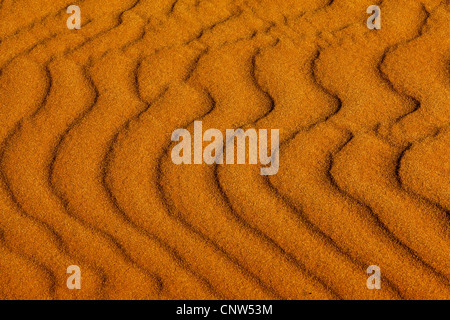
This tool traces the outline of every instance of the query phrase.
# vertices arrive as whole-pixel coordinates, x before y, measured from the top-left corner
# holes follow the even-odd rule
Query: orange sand
[[[450,299],[450,36],[450,1],[429,0],[381,0],[382,30],[368,30],[366,8],[374,2],[366,0],[115,0],[109,1],[5,0],[0,5],[0,297],[4,299]],[[280,129],[280,169],[277,175],[266,177],[259,175],[259,165],[173,165],[170,156],[172,130],[186,128],[193,133],[193,120],[203,120],[203,130],[238,128]],[[66,288],[66,267],[77,264],[82,270],[82,290],[71,290]],[[382,290],[368,290],[366,268],[373,263],[382,269]],[[81,6],[82,29],[68,31],[66,7],[72,4]]]

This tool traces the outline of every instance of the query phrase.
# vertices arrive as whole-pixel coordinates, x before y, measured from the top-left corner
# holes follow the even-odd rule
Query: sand
[[[208,0],[18,1],[0,1],[0,299],[450,299],[450,228],[450,2],[433,0],[336,1],[320,0]],[[237,128],[280,129],[280,170],[275,176],[260,176],[260,165],[174,165],[170,156],[172,131],[182,127],[193,133],[195,120],[202,120],[204,130]],[[378,3],[382,12],[382,30],[368,30],[366,7]],[[68,30],[66,8],[73,3],[81,7],[82,29]],[[368,290],[366,268],[372,264],[381,267],[382,289]],[[68,290],[66,268],[78,264],[82,273],[81,290]]]

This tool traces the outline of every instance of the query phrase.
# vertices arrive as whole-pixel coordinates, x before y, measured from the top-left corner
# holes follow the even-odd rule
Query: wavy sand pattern
[[[5,299],[450,299],[450,285],[450,1],[432,0],[347,1],[343,0],[115,0],[109,1],[5,0],[0,2],[0,298]],[[280,170],[275,176],[261,176],[257,165],[173,165],[170,156],[172,131],[182,127],[193,133],[195,119],[203,121],[203,130],[240,128],[280,129]],[[67,290],[66,267],[77,264],[82,270],[82,290]],[[377,3],[382,9],[382,30],[368,30],[366,8]],[[68,31],[66,8],[72,4],[81,6],[82,29]],[[367,266],[379,265],[382,272],[382,290],[367,290]]]

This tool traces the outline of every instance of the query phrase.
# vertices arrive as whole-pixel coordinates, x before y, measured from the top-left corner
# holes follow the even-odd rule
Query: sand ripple
[[[365,27],[366,9],[372,1],[349,1],[201,0],[113,0],[102,6],[98,1],[84,0],[77,3],[82,9],[83,27],[74,33],[65,27],[67,1],[2,1],[0,7],[0,284],[0,298],[9,299],[450,299],[450,184],[450,118],[450,82],[449,1],[382,1],[383,23],[380,31],[370,31]],[[183,127],[192,132],[194,120],[203,120],[203,129],[280,128],[280,170],[276,176],[263,177],[255,165],[175,166],[170,159],[172,130]],[[367,290],[365,269],[371,264],[382,267],[383,290]],[[75,264],[82,268],[82,290],[66,289],[66,267]]]

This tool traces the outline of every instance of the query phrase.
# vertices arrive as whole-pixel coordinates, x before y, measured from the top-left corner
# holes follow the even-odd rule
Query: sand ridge
[[[382,30],[366,29],[366,9],[372,1],[176,0],[113,0],[104,5],[98,1],[4,1],[0,8],[0,297],[9,299],[450,299],[449,160],[450,44],[448,36],[450,1],[381,0]],[[280,171],[272,177],[260,176],[256,165],[173,165],[170,156],[172,131],[180,127],[193,131],[193,121],[202,119],[203,129],[280,128]],[[82,28],[76,31],[66,29],[66,7],[72,4],[81,6]],[[367,266],[380,265],[383,278],[382,290],[367,290]],[[74,263],[82,269],[82,290],[68,290],[66,268]]]

